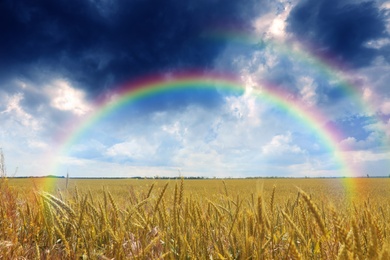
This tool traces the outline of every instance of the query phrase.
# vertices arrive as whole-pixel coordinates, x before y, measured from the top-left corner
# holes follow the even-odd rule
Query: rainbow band
[[[160,77],[147,78],[136,82],[125,85],[109,97],[99,100],[96,104],[97,110],[87,118],[87,120],[76,128],[66,138],[61,149],[61,154],[66,155],[72,145],[78,141],[81,135],[90,129],[104,117],[113,113],[124,106],[143,99],[160,94],[178,91],[192,91],[204,89],[217,89],[242,95],[246,89],[239,81],[225,75],[216,75],[197,73],[188,73],[166,78]],[[267,102],[297,118],[303,124],[312,129],[334,155],[344,176],[352,177],[358,174],[349,165],[340,148],[338,142],[341,138],[339,133],[334,129],[324,126],[327,121],[324,115],[312,107],[309,110],[304,104],[287,93],[282,92],[270,87],[263,86],[260,88],[253,88],[250,94],[262,101]]]

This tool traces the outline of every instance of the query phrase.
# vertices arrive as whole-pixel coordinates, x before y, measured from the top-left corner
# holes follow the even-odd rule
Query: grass
[[[254,180],[77,180],[59,180],[54,188],[40,188],[38,179],[10,179],[2,178],[0,182],[0,259],[24,258],[29,259],[312,259],[390,259],[390,204],[388,204],[390,179],[353,179],[356,190],[346,190],[340,179],[276,179]]]

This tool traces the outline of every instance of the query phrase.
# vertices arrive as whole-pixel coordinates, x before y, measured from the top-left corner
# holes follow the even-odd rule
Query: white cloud
[[[248,95],[226,97],[225,103],[221,107],[210,110],[203,107],[194,105],[181,110],[162,113],[158,112],[151,114],[148,121],[138,124],[129,124],[128,128],[119,130],[127,133],[128,137],[124,141],[111,146],[102,153],[109,159],[120,162],[134,163],[138,165],[154,163],[166,165],[172,167],[181,167],[184,172],[197,172],[202,175],[209,175],[213,176],[217,174],[221,177],[225,174],[238,171],[251,170],[254,155],[260,155],[262,146],[269,135],[269,130],[265,129],[256,121],[256,117],[261,118],[261,108],[257,106],[261,103],[254,96]],[[114,132],[108,135],[117,136]]]
[[[269,29],[269,32],[274,36],[284,38],[286,23],[285,21],[286,17],[284,16],[279,15],[274,19],[273,19],[272,23]]]
[[[390,161],[390,151],[374,153],[373,151],[367,150],[360,150],[358,151],[350,151],[342,152],[343,156],[345,157],[347,161],[352,163],[355,164],[354,168],[358,168],[359,164],[366,162],[382,161],[383,160]]]
[[[326,162],[320,162],[316,160],[313,160],[309,161],[298,164],[289,165],[285,167],[289,174],[286,176],[291,177],[312,177],[310,178],[319,177],[324,177],[339,176],[340,172],[339,173],[339,169],[326,169]]]
[[[40,141],[37,139],[35,140],[28,140],[28,146],[33,149],[39,149],[41,150],[49,148],[48,144],[44,142]]]
[[[242,95],[244,96],[234,97],[227,97],[226,100],[229,111],[229,114],[233,116],[237,119],[240,120],[244,120],[249,124],[255,126],[260,124],[261,123],[260,118],[261,109],[258,108],[260,108],[256,103],[256,99],[254,96],[246,95]]]
[[[386,2],[382,3],[381,7],[382,11],[386,14],[387,18],[386,27],[388,34],[390,31],[390,2],[388,1],[384,1]]]
[[[50,174],[50,168],[53,152],[52,150],[42,150],[41,146],[39,148],[27,146],[24,146],[12,140],[8,142],[7,141],[3,142],[0,138],[0,144],[3,149],[4,154],[5,158],[5,162],[9,176],[11,176],[15,173],[17,173],[17,176],[45,175]]]
[[[262,150],[263,154],[268,155],[279,155],[287,153],[302,153],[304,152],[299,146],[291,144],[292,140],[291,133],[286,134],[288,135],[277,135],[273,137],[271,141],[262,147]]]
[[[386,2],[382,3],[381,8],[384,9],[390,9],[390,1],[384,1]]]
[[[388,82],[390,82],[390,64],[384,63],[379,63],[377,64],[372,64],[371,66],[357,70],[353,73],[349,73],[347,78],[349,83],[357,90],[357,100],[361,100],[363,109],[360,113],[364,112],[367,116],[372,116],[378,113],[390,114],[388,102],[390,102],[388,92]]]
[[[31,115],[25,111],[20,102],[24,99],[24,95],[22,93],[18,93],[11,96],[6,95],[5,100],[5,110],[1,111],[0,114],[10,115],[15,120],[25,127],[27,127],[31,130],[38,130],[40,127],[39,122]]]
[[[384,114],[386,115],[390,115],[390,100],[388,99],[386,99],[386,101],[385,99],[381,105],[380,111]]]
[[[80,90],[76,89],[70,85],[70,83],[64,80],[54,80],[48,87],[47,85],[45,89],[51,101],[51,106],[57,109],[64,111],[70,111],[77,115],[83,115],[91,110],[91,105],[86,101],[84,92]]]
[[[356,138],[352,137],[348,137],[344,139],[340,142],[341,147],[343,147],[345,149],[352,146],[356,144],[357,142]]]
[[[182,127],[180,122],[177,121],[171,124],[166,124],[162,125],[161,129],[165,132],[172,136],[179,141],[183,140],[184,136],[188,131],[188,128],[186,127]]]
[[[371,48],[374,49],[380,49],[386,46],[390,45],[390,39],[388,38],[382,38],[380,39],[368,41],[369,42],[365,43],[365,47]]]
[[[144,138],[140,139],[134,139],[127,142],[119,143],[114,145],[107,149],[106,155],[112,157],[120,157],[124,156],[133,159],[142,161],[143,160],[148,160],[154,156],[158,147],[158,144],[153,144],[149,142]]]
[[[382,123],[377,122],[374,124],[370,124],[363,127],[367,132],[370,132],[368,136],[364,139],[360,140],[358,140],[354,137],[348,137],[342,140],[339,144],[340,148],[345,151],[354,150],[368,150],[379,146],[383,146],[383,140],[384,136],[383,135],[385,131],[383,130],[384,126]]]
[[[315,105],[317,101],[317,95],[316,93],[317,85],[314,80],[314,79],[307,76],[304,76],[299,78],[298,85],[300,89],[300,93],[302,98],[302,101],[308,105],[311,106]]]
[[[189,169],[199,171],[204,171],[208,170],[212,172],[215,169],[223,166],[221,155],[216,151],[207,146],[199,147],[186,147],[182,149],[175,155],[174,160],[174,164],[178,165],[184,169]]]
[[[390,141],[390,118],[385,126],[385,131],[387,135],[387,137]]]
[[[22,93],[18,93],[13,96],[9,97],[10,96],[5,97],[9,100],[6,101],[5,110],[4,110],[0,113],[4,114],[5,113],[11,113],[9,112],[15,111],[18,113],[23,113],[22,110],[22,109],[19,105],[20,101],[23,99],[23,95]]]
[[[253,25],[258,35],[266,38],[270,38],[274,39],[283,40],[287,37],[285,29],[286,29],[286,21],[289,14],[293,6],[290,1],[280,1],[267,15],[262,15],[253,21]]]
[[[364,100],[364,101],[368,102],[372,102],[371,101],[373,97],[373,93],[371,89],[367,87],[366,86],[363,90],[363,96],[362,96]]]
[[[257,33],[262,34],[266,34],[272,24],[274,17],[274,13],[272,12],[267,13],[269,14],[262,15],[256,19],[254,20],[253,25],[256,30]]]
[[[112,162],[99,161],[87,159],[83,159],[70,157],[62,157],[61,160],[61,166],[56,166],[55,173],[56,174],[65,176],[68,171],[71,177],[77,176],[78,177],[82,176],[89,177],[93,176],[96,177],[133,177],[138,176],[143,177],[168,176],[178,176],[178,171],[177,167],[165,167],[157,166],[159,167],[147,166],[129,166],[129,165]]]

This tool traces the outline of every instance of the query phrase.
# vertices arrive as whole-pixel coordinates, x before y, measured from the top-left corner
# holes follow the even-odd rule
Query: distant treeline
[[[165,177],[161,176],[149,177],[136,176],[132,177],[69,177],[69,179],[146,179],[151,180],[149,179],[174,180],[181,179],[196,180],[200,180],[223,179],[330,179],[353,178],[389,178],[390,176],[367,176],[351,177],[347,177],[343,176],[339,177],[332,176],[328,177],[311,177],[307,176],[303,177],[294,177],[272,176],[264,176],[242,177],[235,178],[231,177],[209,177],[197,176],[183,177],[179,176],[173,177]],[[13,176],[7,178],[53,178],[64,179],[67,177],[63,176],[47,175],[45,176]]]
[[[65,178],[65,176],[57,176],[51,175],[47,175],[45,176],[14,176],[8,177],[7,175],[7,178]]]

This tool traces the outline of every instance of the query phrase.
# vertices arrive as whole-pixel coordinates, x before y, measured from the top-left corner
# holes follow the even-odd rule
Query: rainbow
[[[158,76],[148,77],[124,85],[108,95],[97,100],[95,104],[95,112],[84,118],[83,122],[75,123],[67,135],[60,138],[58,156],[66,156],[69,150],[81,137],[85,133],[106,116],[127,105],[147,97],[178,90],[190,91],[199,89],[216,88],[241,94],[246,90],[243,84],[234,77],[223,75],[215,75],[193,72],[184,73],[170,77]],[[345,95],[349,97],[354,106],[365,115],[374,117],[378,123],[383,123],[376,113],[373,105],[366,102],[362,99],[362,90],[346,74],[345,65],[333,63],[331,57],[317,57],[302,49],[295,41],[289,44],[274,41],[270,39],[263,39],[248,33],[226,29],[219,29],[205,32],[204,36],[213,40],[226,40],[263,48],[275,53],[291,57],[309,70],[336,83],[338,87]],[[342,138],[341,133],[331,127],[324,125],[327,119],[324,115],[314,108],[307,109],[306,105],[287,93],[264,83],[261,88],[257,88],[252,91],[252,95],[262,101],[268,102],[277,107],[284,110],[314,131],[327,147],[338,163],[342,175],[350,177],[362,175],[359,171],[353,168],[353,164],[349,160],[338,143]],[[58,167],[59,163],[57,161],[53,167],[53,173]],[[353,184],[345,183],[346,189],[352,188]],[[353,182],[353,179],[346,179],[346,182]]]
[[[354,106],[366,115],[374,117],[380,123],[382,120],[375,111],[375,105],[364,101],[361,97],[363,96],[363,90],[359,88],[353,80],[356,76],[350,75],[348,68],[345,64],[334,62],[336,59],[330,57],[313,55],[314,51],[306,46],[304,47],[297,41],[290,41],[285,43],[268,38],[260,37],[250,33],[232,29],[220,28],[215,28],[204,33],[203,36],[208,39],[216,41],[224,41],[252,46],[275,53],[276,55],[289,56],[294,62],[303,66],[306,72],[311,71],[315,74],[323,77],[330,81],[333,81],[344,95],[349,97]]]
[[[110,95],[103,98],[98,99],[95,105],[96,109],[93,113],[88,116],[85,121],[76,126],[61,142],[59,156],[65,156],[72,146],[79,141],[82,135],[95,126],[100,120],[125,106],[152,96],[179,91],[193,91],[205,89],[215,89],[230,93],[234,95],[243,95],[247,89],[241,82],[232,76],[217,74],[208,74],[196,72],[183,73],[168,77],[164,76],[159,76],[144,78],[140,80],[123,85]],[[344,176],[353,177],[359,174],[356,170],[352,168],[338,143],[343,138],[341,133],[331,127],[326,125],[327,118],[312,106],[309,110],[307,105],[301,102],[288,93],[284,92],[266,84],[261,85],[251,89],[250,95],[254,96],[259,100],[270,104],[286,112],[313,131],[322,141],[333,155],[338,164],[340,171]],[[55,164],[54,172],[58,166],[58,163]]]

